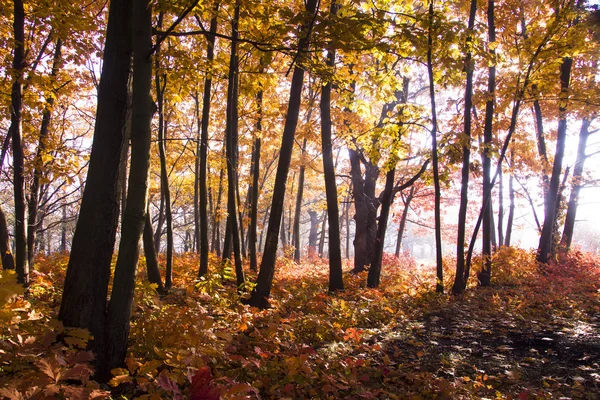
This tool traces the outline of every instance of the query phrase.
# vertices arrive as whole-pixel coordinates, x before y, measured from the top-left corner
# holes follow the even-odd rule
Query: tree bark
[[[299,113],[302,93],[304,70],[300,65],[296,64],[292,78],[289,103],[285,123],[279,160],[273,192],[273,196],[265,249],[262,260],[256,287],[253,290],[249,303],[253,306],[264,308],[268,306],[268,299],[270,295],[275,266],[275,262],[278,244],[278,234],[282,217],[286,183],[288,175]],[[297,51],[302,52],[308,45],[312,21],[310,25],[304,24],[300,31],[300,42]],[[306,0],[306,10],[311,18],[315,17],[317,10],[317,0]]]
[[[483,184],[483,193],[487,193],[492,191],[491,178],[491,160],[493,133],[493,126],[496,78],[495,55],[495,51],[491,44],[495,44],[496,38],[494,12],[494,0],[488,0],[487,18],[488,24],[488,36],[489,52],[492,62],[488,69],[488,88],[485,115],[483,153],[482,152]],[[485,286],[490,286],[492,259],[492,245],[494,232],[493,223],[492,201],[484,195],[482,207],[483,212],[482,219],[482,254],[483,264],[478,276],[480,285]]]
[[[157,285],[157,290],[162,292],[163,288],[162,279],[160,274],[158,262],[153,239],[153,231],[149,207],[146,212],[143,233],[143,245],[146,262],[147,276],[149,282]]]
[[[395,169],[392,169],[386,173],[386,182],[384,190],[381,197],[381,210],[379,218],[376,243],[372,261],[369,270],[367,281],[367,286],[371,288],[376,288],[379,286],[381,271],[381,267],[385,236],[391,203],[393,202],[393,193]]]
[[[134,54],[133,71],[132,123],[131,138],[131,170],[129,176],[129,187],[118,256],[116,264],[113,288],[107,310],[106,341],[104,354],[99,355],[98,373],[100,377],[109,377],[111,369],[122,366],[125,360],[130,324],[131,307],[133,299],[139,252],[139,244],[145,220],[147,207],[148,175],[150,163],[151,125],[153,110],[153,101],[151,96],[152,76],[151,50],[152,46],[152,6],[145,0],[133,0],[133,16],[132,21]]]
[[[59,315],[65,326],[85,328],[89,330],[97,340],[104,335],[106,302],[111,263],[119,214],[119,202],[118,193],[120,158],[127,107],[127,85],[130,69],[131,44],[130,29],[130,0],[112,0],[110,4],[106,39],[98,98],[95,129],[86,183],[72,244]],[[96,350],[103,350],[95,346]]]
[[[341,251],[338,202],[334,163],[332,149],[331,95],[332,83],[329,81],[322,87],[320,108],[321,112],[321,129],[324,177],[326,193],[327,209],[327,213],[329,224],[329,241],[328,245],[329,265],[329,292],[333,291],[344,290],[342,271]],[[329,48],[327,55],[326,65],[333,70],[335,59],[335,49]],[[332,17],[336,16],[338,8],[337,1],[333,0],[330,7],[330,13]],[[298,243],[299,241],[299,227],[298,229]],[[299,198],[301,192],[299,188]],[[305,171],[301,170],[302,175]]]
[[[472,102],[474,63],[471,50],[467,50],[465,57],[465,70],[467,74],[466,81],[464,117],[464,135],[462,147],[463,159],[462,166],[461,183],[460,202],[458,220],[457,245],[457,254],[456,275],[452,290],[454,294],[462,293],[465,289],[466,284],[465,273],[465,240],[466,220],[468,201],[469,168],[470,160],[471,130]],[[471,0],[470,12],[469,16],[468,27],[467,48],[470,48],[473,42],[475,17],[477,5],[476,0]]]
[[[568,95],[572,65],[573,61],[571,57],[564,57],[560,69],[560,76],[561,88],[559,106],[559,118],[556,147],[553,167],[548,190],[546,211],[538,248],[537,261],[543,264],[547,263],[551,254],[553,239],[553,233],[557,215],[556,206],[559,194],[560,178],[565,146],[567,127],[567,109]]]
[[[515,206],[515,199],[514,182],[514,178],[513,178],[512,172],[509,178],[509,211],[507,219],[505,239],[504,240],[504,246],[510,246],[511,244],[512,231],[514,218]]]
[[[442,250],[441,227],[441,191],[439,175],[438,158],[437,131],[437,112],[435,98],[435,85],[433,71],[432,49],[433,47],[432,30],[434,19],[434,7],[433,0],[431,0],[429,6],[429,16],[428,43],[427,60],[429,84],[430,98],[432,113],[432,125],[431,136],[434,191],[434,214],[435,226],[434,228],[436,252],[436,292],[443,293],[444,289],[443,282],[443,265]]]
[[[0,206],[0,260],[2,264],[2,268],[6,270],[14,270],[15,268],[14,259],[10,247],[8,229],[6,221],[5,214]]]
[[[165,287],[168,291],[172,286],[172,276],[173,254],[174,241],[173,234],[173,223],[171,197],[169,183],[169,179],[166,162],[166,122],[164,116],[164,93],[167,83],[166,75],[160,76],[160,70],[159,47],[154,54],[155,68],[155,84],[158,109],[158,116],[157,143],[159,152],[161,185],[162,194],[164,198],[167,242],[166,253]],[[163,17],[162,12],[159,16],[158,29],[162,28],[162,21]]]
[[[324,210],[322,214],[321,223],[321,230],[319,242],[318,253],[319,257],[322,258],[324,254],[324,249],[326,233],[327,223],[327,210]]]
[[[399,258],[401,249],[403,237],[405,229],[408,213],[410,208],[410,204],[413,198],[415,189],[412,185],[407,197],[403,199],[404,207],[401,216],[399,224],[397,240],[396,244],[395,257]]]
[[[25,285],[29,284],[29,267],[27,256],[26,222],[24,188],[24,161],[21,132],[22,116],[22,91],[23,87],[22,80],[25,63],[24,8],[22,0],[13,0],[14,14],[13,29],[15,44],[12,66],[13,70],[10,111],[11,119],[9,130],[12,137],[14,202],[15,214],[15,266],[18,282]]]
[[[238,208],[237,183],[237,170],[238,164],[237,159],[238,123],[238,58],[237,51],[238,27],[240,11],[240,4],[238,0],[235,6],[234,16],[232,22],[232,36],[227,97],[226,143],[227,176],[228,180],[228,200],[227,204],[228,216],[228,226],[229,232],[226,239],[231,238],[231,243],[233,247],[234,261],[238,290],[244,285],[245,279],[242,264],[240,245],[240,232],[238,222]],[[230,258],[230,253],[224,251],[224,258]]]
[[[300,167],[296,200],[293,227],[294,262],[300,263],[301,253],[300,226],[300,222],[304,184],[305,168],[304,161],[307,143],[307,139],[304,137],[302,145],[302,161]],[[307,121],[310,121],[311,108],[308,112]]]
[[[587,141],[591,133],[590,133],[589,129],[591,122],[589,119],[584,119],[580,129],[577,155],[573,172],[572,181],[572,187],[569,200],[561,242],[561,246],[567,251],[569,251],[571,246],[573,236],[580,191],[583,185],[582,179],[586,154]]]
[[[259,186],[260,168],[261,137],[262,131],[262,110],[263,92],[261,87],[256,97],[257,107],[257,112],[258,116],[256,124],[256,129],[257,133],[254,139],[252,153],[252,184],[250,208],[250,222],[248,230],[249,242],[249,248],[250,268],[253,272],[258,270],[257,253],[257,229],[258,207]]]
[[[500,168],[500,172],[498,184],[499,193],[498,196],[498,224],[497,228],[498,236],[498,247],[502,247],[504,244],[504,229],[503,225],[504,215],[504,186],[503,179],[502,168]]]

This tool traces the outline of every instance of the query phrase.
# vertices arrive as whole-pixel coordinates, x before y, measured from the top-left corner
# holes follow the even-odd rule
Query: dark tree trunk
[[[145,219],[143,233],[143,245],[146,262],[147,276],[149,282],[157,285],[158,292],[163,290],[162,279],[160,273],[156,252],[154,247],[152,222],[149,210],[147,208]]]
[[[498,225],[497,229],[498,235],[498,247],[504,246],[504,230],[503,226],[504,212],[504,200],[503,195],[504,197],[503,178],[502,170],[500,167],[499,172],[500,170],[498,185],[499,192],[498,197],[499,202],[498,203]]]
[[[494,103],[496,80],[496,68],[493,62],[488,69],[488,88],[485,114],[484,135],[483,151],[482,155],[483,181],[483,193],[489,193],[492,191],[491,178],[491,160],[493,133]],[[494,237],[492,202],[484,194],[482,208],[483,212],[482,219],[482,256],[483,262],[482,269],[479,274],[479,282],[481,286],[490,286],[492,259],[492,244]],[[488,0],[487,18],[488,24],[488,44],[495,44],[496,38],[494,14],[494,0]],[[491,60],[495,60],[495,49],[490,45],[489,52]]]
[[[164,193],[162,190],[162,186],[161,184],[160,198],[160,202],[158,212],[156,230],[154,234],[155,249],[157,253],[160,253],[161,245],[161,241],[163,233],[163,225],[165,221],[165,202]]]
[[[365,167],[365,176],[363,180],[360,164],[361,162],[360,155],[354,150],[350,148],[349,155],[351,166],[352,183],[355,208],[355,229],[354,250],[355,260],[353,273],[358,273],[364,271],[366,266],[370,264],[372,257],[376,235],[376,214],[378,205],[378,201],[375,197],[375,192],[376,182],[379,175],[379,169],[367,161],[363,160]]]
[[[107,309],[107,316],[105,352],[98,355],[98,374],[101,380],[109,377],[112,369],[123,365],[125,359],[129,332],[131,309],[133,299],[139,252],[139,243],[143,230],[147,207],[148,174],[150,163],[151,125],[153,110],[153,101],[151,96],[152,76],[151,50],[152,46],[152,16],[151,5],[145,0],[133,0],[132,26],[134,51],[131,146],[131,170],[129,176],[129,187],[121,237],[115,271],[114,282],[110,300]]]
[[[307,139],[305,137],[302,144],[302,161],[300,167],[298,184],[293,225],[293,236],[294,256],[294,260],[296,263],[300,263],[301,253],[300,228],[300,222],[302,202],[304,187],[305,166],[304,161],[307,143]],[[308,112],[307,121],[310,121],[311,108]]]
[[[381,212],[379,218],[376,242],[373,257],[369,271],[367,281],[367,286],[371,288],[376,288],[379,286],[381,270],[381,265],[383,253],[385,237],[389,215],[390,207],[393,201],[393,193],[395,169],[392,169],[386,173],[386,182],[384,190],[381,197]]]
[[[321,222],[321,228],[319,244],[318,253],[319,257],[322,258],[324,254],[324,250],[326,234],[327,222],[327,210],[324,210],[322,215]]]
[[[407,197],[403,199],[404,206],[399,223],[398,234],[396,245],[395,256],[398,257],[400,256],[401,247],[407,219],[408,213],[410,209],[410,204],[413,198],[415,189],[412,185]]]
[[[534,110],[538,155],[540,156],[542,163],[542,178],[543,186],[542,186],[544,198],[545,200],[547,198],[549,185],[548,168],[548,160],[543,125],[543,115],[538,97],[536,96],[534,100]],[[532,91],[537,94],[537,85],[532,85]],[[546,207],[546,200],[544,203],[544,207]]]
[[[12,67],[13,71],[13,79],[10,110],[11,120],[9,131],[12,137],[14,202],[15,214],[15,266],[18,282],[27,285],[29,281],[29,268],[27,257],[26,222],[24,187],[24,160],[21,135],[22,109],[23,70],[25,65],[24,34],[24,8],[22,0],[14,0],[14,15],[13,28],[15,44]]]
[[[215,252],[219,258],[221,255],[221,248],[220,221],[221,201],[223,189],[224,171],[221,167],[219,175],[219,185],[217,197],[216,204],[214,211],[213,220],[213,234],[212,247],[211,251]]]
[[[318,216],[317,212],[313,210],[308,210],[310,218],[310,226],[309,235],[308,252],[309,258],[316,256],[317,252],[318,228],[319,223]]]
[[[329,241],[328,245],[329,265],[329,291],[344,290],[342,270],[339,218],[339,214],[334,162],[333,163],[332,144],[331,97],[332,82],[328,82],[322,87],[320,108],[321,112],[321,130],[324,176],[327,204],[327,213],[329,224]],[[335,58],[335,50],[329,49],[326,62],[327,66],[333,69]],[[336,16],[338,8],[337,1],[333,0],[330,7],[330,13],[332,17]]]
[[[27,247],[28,253],[28,264],[32,265],[34,254],[35,235],[39,227],[38,214],[40,187],[40,182],[42,178],[43,162],[42,156],[46,153],[46,143],[50,125],[52,109],[56,95],[56,90],[52,90],[53,94],[46,99],[47,103],[42,113],[42,118],[39,136],[39,140],[37,152],[34,162],[33,178],[31,184],[28,205]],[[51,68],[50,77],[53,85],[62,61],[62,39],[57,39],[54,52],[52,70]]]
[[[172,268],[174,240],[173,235],[173,224],[171,198],[166,161],[166,122],[164,116],[164,104],[163,100],[167,82],[166,75],[161,76],[160,71],[159,48],[157,48],[154,58],[155,62],[155,85],[158,109],[158,125],[157,134],[158,138],[157,142],[159,153],[161,185],[161,191],[164,198],[166,227],[167,240],[166,255],[165,282],[165,287],[168,291],[172,286]],[[159,16],[158,29],[162,28],[162,22],[163,16],[161,12]]]
[[[236,276],[238,289],[244,285],[245,281],[240,249],[240,232],[238,222],[238,207],[237,184],[237,170],[238,164],[237,160],[238,122],[238,59],[237,52],[238,26],[240,11],[240,3],[236,2],[233,20],[232,21],[232,36],[227,97],[226,146],[227,174],[228,182],[228,200],[227,204],[228,216],[228,226],[229,232],[226,236],[226,240],[230,239],[233,249]],[[230,252],[224,252],[224,258],[230,257]]]
[[[65,326],[87,328],[97,340],[104,335],[106,303],[111,259],[113,254],[116,231],[119,214],[118,181],[121,149],[123,142],[123,129],[125,125],[127,105],[127,85],[130,69],[131,44],[129,19],[130,13],[130,0],[112,0],[110,5],[102,71],[98,95],[98,102],[94,135],[85,189],[74,235],[59,316]],[[96,342],[96,349],[101,350]]]
[[[283,212],[282,214],[281,221],[280,234],[280,238],[281,244],[285,255],[286,248],[287,250],[288,244],[286,234],[285,214]]]
[[[569,57],[564,57],[560,69],[560,77],[561,87],[559,107],[559,117],[556,147],[553,167],[546,202],[546,211],[538,248],[537,261],[543,264],[548,263],[552,248],[554,227],[556,223],[557,214],[556,206],[559,194],[560,178],[566,138],[567,124],[567,108],[569,85],[573,60]]]
[[[5,214],[0,206],[0,260],[2,264],[2,268],[7,270],[11,270],[15,269],[14,259],[10,247],[8,229],[6,221]]]
[[[468,199],[469,168],[470,160],[471,128],[472,106],[473,82],[474,62],[470,48],[473,42],[475,17],[477,5],[476,0],[471,0],[468,28],[469,32],[468,34],[466,47],[468,48],[465,58],[465,70],[467,74],[466,82],[464,114],[464,128],[463,133],[465,142],[462,146],[463,159],[462,166],[461,183],[460,202],[458,220],[457,245],[457,260],[455,281],[452,290],[455,294],[462,293],[465,289],[466,284],[465,273],[465,236]]]
[[[350,207],[351,191],[351,187],[350,190],[346,198],[345,217],[346,235],[346,240],[345,255],[346,259],[350,259]]]
[[[441,193],[438,162],[437,128],[437,112],[435,98],[435,89],[433,71],[432,49],[433,45],[432,32],[432,28],[434,20],[434,14],[433,1],[431,1],[429,7],[429,19],[430,23],[428,31],[428,43],[427,60],[430,96],[431,107],[432,111],[432,124],[431,137],[433,173],[434,191],[434,214],[435,224],[434,228],[436,252],[436,292],[443,293],[444,289],[443,282],[443,267],[442,250],[441,227],[441,213],[440,209]]]
[[[509,214],[508,212],[506,231],[504,243],[505,246],[510,246],[511,244],[512,229],[513,225],[515,208],[515,202],[514,179],[512,173],[509,178]]]
[[[260,168],[261,137],[262,131],[262,107],[263,93],[262,89],[258,92],[256,100],[257,102],[257,112],[258,116],[256,124],[256,129],[257,133],[254,139],[252,153],[252,185],[250,207],[250,220],[248,236],[249,246],[250,268],[253,272],[258,270],[257,255],[257,229],[258,207],[259,186]]]
[[[62,204],[61,209],[62,207],[62,216],[61,231],[60,246],[60,250],[62,253],[66,253],[67,249],[67,231],[66,204]]]
[[[591,123],[590,119],[583,119],[579,135],[578,149],[572,179],[572,187],[569,200],[561,242],[561,246],[567,251],[570,249],[573,236],[575,222],[580,191],[583,185],[582,180],[584,165],[586,158],[586,151],[587,141],[590,134],[589,128]]]
[[[297,63],[294,69],[291,85],[290,96],[283,135],[281,148],[273,193],[273,197],[265,247],[256,287],[253,289],[249,304],[258,307],[267,307],[271,290],[278,244],[278,234],[282,217],[285,193],[285,188],[289,170],[300,107],[303,83],[304,69]],[[308,46],[310,31],[309,25],[305,24],[300,31],[300,42],[297,50],[301,52]],[[317,11],[317,0],[307,0],[306,9],[312,18]]]
[[[197,239],[200,256],[199,276],[205,275],[208,271],[208,255],[209,251],[208,236],[207,189],[207,171],[209,128],[210,107],[212,80],[212,75],[207,73],[204,84],[202,107],[202,112],[201,129],[199,147],[199,174],[198,179],[199,189],[199,238]],[[210,33],[207,37],[207,62],[210,64],[214,59],[215,35],[217,31],[217,15],[219,6],[217,1],[215,7],[214,14],[210,23]],[[213,224],[213,234],[215,231],[215,224]]]

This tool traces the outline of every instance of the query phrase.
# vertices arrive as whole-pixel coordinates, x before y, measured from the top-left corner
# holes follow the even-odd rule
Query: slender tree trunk
[[[318,226],[319,222],[317,213],[313,210],[308,210],[310,218],[310,224],[308,249],[308,253],[309,259],[317,255],[317,248],[318,230]]]
[[[345,255],[346,259],[350,260],[350,214],[349,216],[350,208],[350,201],[351,197],[350,193],[352,188],[350,188],[350,190],[346,198],[345,216],[346,236],[346,242]]]
[[[12,136],[13,166],[14,203],[15,211],[15,266],[19,283],[26,285],[29,283],[29,268],[27,257],[26,222],[24,188],[24,160],[21,134],[22,114],[22,91],[23,87],[22,80],[25,63],[24,8],[22,0],[13,0],[14,14],[13,28],[15,44],[12,67],[13,71],[13,81],[11,93],[11,103],[10,108],[11,122],[9,130]]]
[[[559,194],[560,178],[566,138],[567,124],[567,109],[568,95],[572,65],[573,61],[570,57],[564,57],[560,69],[560,76],[561,88],[559,106],[559,117],[556,147],[552,173],[548,190],[546,211],[538,248],[537,261],[543,264],[547,263],[551,254],[553,239],[553,232],[557,217],[556,206]]]
[[[433,46],[432,33],[432,28],[434,20],[434,7],[433,0],[430,0],[429,9],[429,13],[430,23],[428,33],[428,44],[427,59],[430,94],[430,98],[432,113],[432,128],[431,132],[432,144],[432,158],[433,170],[434,192],[434,209],[435,229],[436,263],[436,292],[443,293],[444,289],[443,282],[443,265],[442,250],[441,227],[441,191],[439,175],[437,139],[437,112],[435,98],[435,92],[432,55]]]
[[[66,204],[63,203],[61,206],[62,212],[61,234],[60,243],[60,250],[63,254],[67,252],[67,220],[66,215],[67,217],[66,208]]]
[[[214,211],[213,220],[213,234],[212,247],[211,251],[216,252],[217,256],[221,258],[221,246],[220,225],[221,225],[220,221],[221,201],[223,189],[224,171],[221,167],[219,175],[219,185],[217,197],[216,204]]]
[[[252,155],[252,185],[250,207],[250,222],[248,230],[249,251],[250,263],[250,268],[253,272],[258,270],[257,255],[257,229],[258,207],[259,186],[260,168],[261,137],[262,129],[262,107],[263,93],[262,89],[258,93],[256,98],[257,106],[257,112],[256,133],[253,144]]]
[[[509,179],[509,211],[507,219],[506,234],[505,233],[504,245],[508,247],[511,245],[512,228],[513,226],[515,207],[515,203],[514,178],[511,172]]]
[[[322,258],[324,254],[324,249],[326,233],[327,223],[327,210],[324,210],[322,215],[321,222],[321,230],[319,242],[318,254],[320,258]]]
[[[294,256],[294,260],[296,263],[300,263],[301,253],[300,226],[300,222],[302,202],[304,187],[305,166],[304,161],[307,143],[307,139],[304,137],[302,145],[302,161],[300,166],[297,195],[296,198],[295,211],[293,225],[293,236]],[[311,107],[308,112],[307,121],[310,121],[310,114],[313,112]]]
[[[160,75],[160,70],[159,47],[155,53],[154,57],[155,65],[155,84],[158,110],[158,128],[157,132],[161,177],[161,191],[164,198],[167,240],[166,255],[165,287],[168,291],[172,286],[172,268],[174,240],[173,235],[173,224],[171,198],[166,161],[166,122],[164,116],[164,93],[167,83],[166,75]],[[163,16],[162,11],[158,20],[158,28],[161,29]]]
[[[492,188],[491,183],[491,160],[493,133],[494,101],[496,81],[495,51],[491,44],[495,44],[496,38],[494,12],[494,0],[488,0],[487,18],[488,26],[488,36],[489,52],[492,62],[488,69],[488,98],[486,102],[483,151],[482,155],[483,181],[483,193],[491,192]],[[493,220],[492,201],[483,196],[483,200],[482,208],[483,212],[482,221],[482,253],[483,265],[478,277],[481,286],[490,286],[492,259],[492,245],[494,233]]]
[[[245,282],[240,249],[240,232],[238,222],[237,170],[238,108],[238,59],[237,52],[238,26],[240,11],[240,3],[236,2],[233,20],[232,21],[232,35],[231,50],[229,70],[229,83],[227,95],[226,148],[227,171],[228,185],[228,200],[227,204],[228,214],[228,226],[229,232],[226,236],[226,240],[230,240],[233,247],[235,269],[238,289],[242,288]],[[224,251],[224,258],[230,257],[230,253]]]
[[[199,202],[199,220],[200,226],[198,247],[200,255],[200,263],[198,276],[202,276],[208,272],[208,255],[209,251],[208,238],[207,188],[207,176],[208,142],[209,136],[208,132],[210,113],[210,105],[212,85],[212,75],[207,73],[204,83],[202,110],[201,130],[199,146]],[[217,17],[219,5],[217,1],[215,5],[214,13],[210,23],[210,33],[207,37],[207,62],[210,64],[214,59],[215,35],[217,31]],[[215,224],[213,224],[213,232],[215,232]]]
[[[150,163],[151,125],[153,110],[153,101],[151,96],[152,76],[151,50],[152,46],[152,6],[145,0],[133,0],[133,43],[134,49],[131,148],[131,170],[129,176],[129,187],[118,256],[116,264],[113,288],[107,310],[106,341],[104,354],[99,355],[98,373],[100,377],[108,377],[112,369],[123,365],[125,359],[130,323],[131,308],[133,299],[139,252],[139,243],[143,230],[147,207],[148,174]]]
[[[401,247],[405,228],[408,214],[410,208],[410,204],[413,198],[415,189],[412,185],[409,193],[406,197],[403,202],[404,204],[404,208],[402,212],[399,224],[397,241],[396,244],[395,256],[398,257],[400,256]]]
[[[163,225],[165,221],[165,200],[164,193],[162,190],[162,185],[161,183],[160,201],[157,219],[156,232],[155,230],[154,237],[155,249],[157,253],[160,253],[162,236],[163,234]]]
[[[498,247],[502,247],[504,244],[504,230],[503,226],[504,212],[504,208],[503,179],[502,168],[500,168],[500,172],[498,184],[499,193],[498,196],[498,225],[497,229],[498,233]]]
[[[329,80],[322,88],[320,109],[321,113],[321,130],[324,176],[327,204],[327,213],[329,224],[329,241],[328,245],[329,265],[329,291],[344,290],[342,270],[338,200],[332,149],[331,93],[332,84]],[[327,55],[326,65],[333,70],[335,59],[335,49],[329,48]],[[338,6],[335,0],[333,0],[330,7],[330,13],[332,17],[336,16],[338,10]],[[301,170],[302,175],[305,171]]]
[[[561,240],[561,245],[567,252],[570,249],[572,241],[580,191],[583,185],[582,181],[583,179],[584,164],[586,159],[586,149],[587,143],[590,133],[589,129],[591,122],[589,119],[583,119],[579,135],[579,139],[577,155],[572,178],[572,187],[568,204],[567,213],[565,219],[564,229]]]
[[[290,97],[283,135],[279,160],[273,193],[273,198],[271,208],[271,214],[267,231],[266,245],[262,260],[256,287],[253,289],[249,304],[258,307],[268,307],[268,299],[270,295],[275,266],[278,243],[278,234],[282,217],[285,193],[285,188],[289,170],[300,107],[304,73],[304,69],[297,63],[294,69],[291,85]],[[306,23],[300,31],[300,42],[298,48],[299,52],[303,51],[308,45],[310,33],[310,28]],[[317,0],[308,0],[305,6],[312,18],[317,11]]]
[[[127,85],[130,69],[131,44],[130,29],[130,0],[112,0],[110,4],[106,39],[98,98],[96,121],[87,178],[78,219],[72,243],[70,256],[59,315],[65,326],[86,328],[94,335],[96,351],[103,351],[99,344],[104,334],[106,303],[110,270],[119,215],[119,201],[118,194],[120,158],[127,108]]]
[[[143,245],[146,262],[147,276],[149,282],[158,285],[157,289],[159,292],[163,290],[162,278],[161,277],[156,252],[154,247],[152,222],[148,206],[145,218],[143,233]]]
[[[2,268],[6,270],[14,270],[15,268],[14,259],[10,247],[8,229],[6,221],[5,214],[0,206],[0,260],[2,264]]]
[[[47,104],[42,112],[42,116],[37,153],[34,162],[34,166],[33,177],[30,190],[28,205],[27,247],[28,253],[28,262],[30,266],[33,263],[35,236],[39,227],[38,214],[40,187],[40,182],[42,178],[43,163],[43,156],[46,151],[46,144],[51,118],[52,109],[56,95],[56,90],[52,90],[52,94],[46,98]],[[62,61],[62,39],[57,39],[54,52],[52,69],[49,75],[53,85]]]
[[[472,104],[473,84],[474,62],[470,48],[473,41],[475,17],[477,5],[476,0],[471,0],[468,28],[469,31],[467,39],[467,53],[465,57],[465,69],[467,73],[465,96],[464,121],[464,142],[462,146],[463,160],[462,166],[461,183],[460,202],[458,220],[457,245],[457,260],[455,281],[452,290],[455,294],[462,293],[465,289],[466,284],[465,273],[465,237],[468,200],[469,167],[470,161],[471,131]]]

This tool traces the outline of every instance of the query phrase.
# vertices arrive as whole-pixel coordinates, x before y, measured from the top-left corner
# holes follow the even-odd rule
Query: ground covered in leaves
[[[533,253],[511,248],[500,251],[494,259],[492,288],[477,288],[473,279],[465,295],[456,296],[435,294],[433,268],[416,265],[411,259],[386,257],[381,287],[377,290],[365,288],[366,276],[346,274],[344,293],[327,294],[327,266],[319,261],[297,265],[283,258],[278,263],[270,309],[262,311],[241,304],[230,269],[219,269],[213,259],[211,277],[196,281],[197,259],[192,254],[175,258],[175,289],[163,295],[142,280],[144,264],[142,259],[131,328],[130,352],[124,367],[113,371],[114,377],[107,385],[93,381],[93,354],[85,350],[90,338],[85,330],[64,328],[56,319],[68,255],[55,255],[38,261],[29,293],[23,295],[12,274],[3,271],[0,280],[0,397],[12,399],[77,398],[206,399],[233,398],[290,399],[312,398],[381,399],[479,398],[500,399],[600,399],[600,260],[589,255],[573,254],[542,270],[535,265]],[[448,286],[453,276],[446,271]]]

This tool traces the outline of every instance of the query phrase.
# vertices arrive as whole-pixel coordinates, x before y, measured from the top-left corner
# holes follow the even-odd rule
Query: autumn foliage
[[[233,275],[229,269],[218,270],[216,258],[210,261],[218,273],[196,280],[197,256],[187,254],[174,258],[175,290],[160,296],[152,285],[138,280],[126,368],[112,370],[113,378],[106,386],[93,381],[93,354],[85,349],[90,336],[85,330],[65,328],[55,319],[68,255],[63,254],[38,259],[36,274],[26,296],[11,272],[3,271],[0,286],[3,325],[0,346],[0,395],[8,399],[91,398],[117,397],[150,399],[317,398],[555,398],[561,395],[590,399],[598,395],[598,337],[591,329],[598,329],[600,274],[597,258],[578,252],[540,270],[533,253],[505,247],[495,255],[496,284],[492,288],[473,289],[458,297],[433,293],[434,270],[406,258],[385,257],[381,289],[366,289],[364,275],[346,275],[347,290],[327,295],[327,264],[298,264],[280,258],[271,308],[262,312],[240,304]],[[569,343],[577,350],[581,348],[579,369],[552,376],[552,364],[566,365],[577,360],[563,360],[567,351],[557,343]],[[457,350],[462,336],[486,343],[479,360]],[[541,336],[558,347],[546,346],[542,351],[536,342]],[[503,343],[503,336],[517,335],[511,343]],[[519,363],[531,365],[526,371]]]

